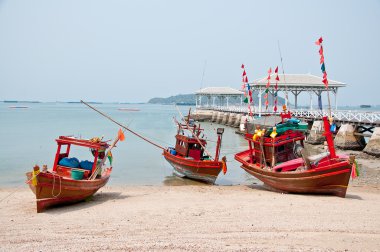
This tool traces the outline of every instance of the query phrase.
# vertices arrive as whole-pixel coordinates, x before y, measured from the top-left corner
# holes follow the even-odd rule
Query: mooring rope
[[[0,199],[0,203],[10,196],[17,192],[23,185],[20,185],[16,187],[15,191],[12,192],[5,196],[4,198]],[[25,182],[26,183],[28,184],[31,180],[38,176],[38,174],[34,175],[33,175],[30,179]]]

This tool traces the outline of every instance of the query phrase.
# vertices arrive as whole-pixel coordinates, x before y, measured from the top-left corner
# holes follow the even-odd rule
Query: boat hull
[[[36,197],[37,212],[39,213],[52,206],[70,204],[82,201],[96,193],[96,192],[108,182],[111,173],[111,169],[107,169],[100,178],[92,180],[76,180],[49,172],[42,172],[38,174],[36,178],[38,184],[34,186],[31,182],[32,176],[31,172],[26,173],[27,181],[30,188]]]
[[[243,158],[244,153],[239,153],[235,155],[235,159],[241,163],[244,170],[258,179],[270,187],[284,192],[310,194],[330,194],[341,197],[345,197],[351,173],[352,165],[345,159],[338,159],[334,162],[326,163],[325,164],[321,163],[317,167],[307,170],[300,170],[281,172],[277,172],[270,170],[261,168],[255,164],[249,163],[247,158]],[[303,166],[301,162],[299,166]],[[294,164],[294,161],[288,161],[291,162]],[[284,166],[286,162],[281,165]]]
[[[165,158],[171,165],[174,169],[175,174],[181,177],[185,177],[199,181],[207,183],[214,184],[216,179],[221,171],[223,166],[222,162],[218,161],[205,160],[201,161],[193,160],[170,154],[167,150],[164,150],[163,154]]]

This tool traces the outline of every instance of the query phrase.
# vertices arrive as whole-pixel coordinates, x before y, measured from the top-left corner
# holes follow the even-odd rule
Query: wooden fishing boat
[[[98,138],[94,138],[89,140],[79,139],[71,137],[61,136],[56,140],[58,146],[52,171],[48,171],[45,165],[41,172],[39,167],[35,166],[32,172],[26,172],[27,180],[26,182],[36,196],[37,210],[38,213],[51,206],[67,204],[82,201],[91,196],[95,193],[108,182],[112,170],[112,166],[106,167],[102,167],[111,150],[115,145],[119,138],[117,138],[111,146]],[[70,158],[70,151],[72,146],[76,146],[90,148],[94,158],[93,162],[85,161],[80,162],[80,166],[77,165],[76,158]]]
[[[164,149],[163,154],[165,158],[172,166],[175,174],[181,177],[185,177],[207,183],[213,184],[222,170],[225,174],[227,170],[226,163],[226,158],[224,157],[219,161],[220,147],[224,130],[223,128],[218,128],[217,131],[218,138],[217,142],[215,158],[213,159],[209,153],[205,153],[206,149],[207,141],[199,135],[204,130],[198,125],[195,124],[189,125],[190,120],[189,116],[185,125],[178,122],[177,121],[178,129],[176,136],[176,144],[174,148],[170,148]],[[191,133],[190,135],[185,135],[185,130]]]
[[[348,184],[352,168],[353,158],[344,155],[336,156],[329,122],[325,116],[324,119],[325,134],[328,145],[328,152],[316,156],[310,157],[305,154],[305,151],[301,150],[302,158],[297,158],[287,157],[289,160],[279,164],[280,159],[274,160],[270,158],[266,158],[266,154],[270,157],[280,157],[278,151],[280,147],[285,146],[295,139],[291,137],[282,143],[272,140],[272,153],[268,153],[260,151],[265,144],[264,137],[259,138],[260,148],[258,151],[251,147],[253,142],[256,144],[253,140],[251,136],[246,136],[249,143],[249,149],[235,155],[235,159],[242,164],[243,169],[260,180],[266,185],[277,190],[292,193],[332,194],[341,197],[345,197]]]

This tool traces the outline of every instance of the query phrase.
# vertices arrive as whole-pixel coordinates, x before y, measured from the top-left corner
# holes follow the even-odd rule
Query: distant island
[[[171,105],[169,104],[183,105],[196,106],[195,101],[196,99],[195,94],[179,94],[181,95],[171,96],[167,98],[153,98],[148,101],[148,103],[152,104],[156,104]],[[240,98],[234,99],[232,98],[229,100],[230,104],[240,104]],[[258,92],[254,91],[253,96],[254,102],[257,106],[258,102]],[[285,99],[279,96],[278,99],[278,104],[283,104],[285,103]],[[271,94],[269,97],[269,104],[273,106],[273,98]],[[262,97],[261,96],[263,107],[265,102],[264,95]],[[201,100],[204,101],[206,100]]]
[[[181,95],[171,96],[167,98],[153,98],[148,101],[148,103],[153,104],[161,104],[168,105],[172,104],[181,105],[185,105],[194,106],[195,104],[195,94],[179,94]]]

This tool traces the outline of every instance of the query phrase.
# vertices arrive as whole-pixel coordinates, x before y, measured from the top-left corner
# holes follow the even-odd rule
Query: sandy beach
[[[360,169],[361,176],[350,182],[346,198],[322,195],[306,195],[286,194],[270,191],[259,182],[251,185],[217,186],[202,185],[166,186],[120,186],[104,187],[88,201],[68,206],[52,208],[37,215],[34,196],[26,185],[18,188],[0,188],[0,204],[0,251],[95,251],[104,250],[139,251],[179,251],[183,250],[194,251],[378,251],[380,247],[380,164],[378,159],[359,152],[338,150],[338,153],[356,154]],[[313,151],[320,151],[324,146],[307,146]]]
[[[375,251],[380,249],[380,192],[377,186],[366,187],[352,183],[345,198],[318,195],[314,196],[304,195],[284,194],[268,191],[260,185],[244,186],[139,186],[103,188],[89,201],[69,206],[53,208],[43,213],[37,214],[33,195],[27,188],[17,189],[0,189],[1,198],[12,192],[12,196],[1,202],[0,215],[1,228],[0,233],[0,246],[2,251],[95,251],[104,250],[139,251],[154,251],[158,250],[175,251],[184,250],[199,251]]]

